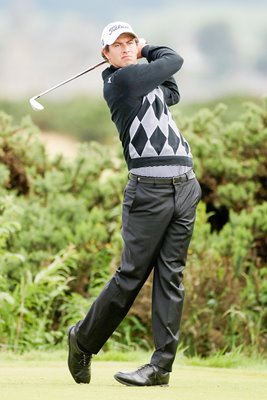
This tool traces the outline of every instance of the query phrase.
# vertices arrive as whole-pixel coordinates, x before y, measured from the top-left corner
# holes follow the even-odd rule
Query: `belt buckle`
[[[188,180],[188,174],[186,173],[180,176],[174,177],[173,176],[172,181],[173,185],[175,185],[179,184]]]
[[[172,180],[172,184],[175,185],[176,185],[181,182],[181,181],[180,177],[173,177]]]

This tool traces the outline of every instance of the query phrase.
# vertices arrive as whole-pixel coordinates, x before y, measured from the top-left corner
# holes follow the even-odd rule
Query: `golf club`
[[[106,63],[107,61],[106,59],[105,61],[101,61],[101,62],[95,65],[68,79],[60,83],[41,93],[33,97],[29,100],[31,106],[34,110],[38,110],[39,111],[44,109],[44,108],[38,101],[37,103],[37,99],[46,94],[67,83],[85,74]]]

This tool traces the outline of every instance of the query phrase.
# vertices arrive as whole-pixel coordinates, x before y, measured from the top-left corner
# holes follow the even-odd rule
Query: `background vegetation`
[[[75,160],[71,162],[59,156],[51,160],[40,140],[40,133],[29,117],[24,117],[19,124],[3,111],[0,116],[0,343],[2,348],[16,351],[65,346],[65,334],[67,326],[82,317],[118,264],[122,244],[120,234],[122,196],[127,174],[119,145],[103,146],[93,141],[82,145]],[[182,327],[181,344],[188,354],[209,355],[219,351],[226,352],[239,348],[264,352],[267,346],[267,271],[267,235],[267,100],[246,103],[234,118],[227,116],[229,112],[223,104],[201,109],[188,117],[175,108],[175,116],[181,129],[191,144],[195,161],[195,169],[203,190],[203,198],[199,206],[194,236],[190,248],[185,279],[186,301]],[[151,280],[149,280],[134,305],[129,315],[106,345],[104,349],[149,349],[152,345],[150,326],[150,299]],[[105,112],[100,104],[98,110],[89,114],[103,115],[98,124],[85,123],[89,130],[83,130],[86,140],[92,125],[97,133],[93,138],[100,138],[100,133],[105,132],[101,138],[105,142],[110,141],[111,122],[106,125]],[[70,120],[83,121],[78,115]]]
[[[91,96],[91,97],[81,95],[72,98],[71,100],[51,101],[45,97],[41,99],[41,102],[46,108],[40,113],[33,111],[29,103],[21,100],[15,100],[0,99],[0,110],[12,116],[14,123],[19,124],[21,120],[25,115],[30,114],[33,122],[42,131],[48,132],[53,131],[71,136],[83,142],[94,141],[107,143],[114,142],[113,138],[117,136],[116,128],[111,122],[110,115],[105,101],[100,97]],[[234,121],[239,114],[243,112],[243,105],[244,101],[252,101],[257,104],[261,104],[261,99],[236,95],[230,95],[223,98],[223,102],[227,107],[227,112],[221,115],[222,122],[228,123]],[[186,103],[182,102],[178,105],[182,115],[190,117],[203,107],[203,103],[199,102],[194,102]],[[220,100],[214,99],[204,105],[209,108],[214,108]]]

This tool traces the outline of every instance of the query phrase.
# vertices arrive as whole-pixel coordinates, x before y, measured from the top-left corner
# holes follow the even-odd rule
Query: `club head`
[[[39,111],[43,110],[44,108],[38,101],[37,103],[36,97],[34,97],[29,100],[31,106],[34,110]]]

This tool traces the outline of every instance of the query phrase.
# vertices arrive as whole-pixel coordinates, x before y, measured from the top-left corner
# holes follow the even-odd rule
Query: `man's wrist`
[[[144,46],[148,45],[147,44],[146,40],[143,38],[139,38],[138,43],[138,53],[137,57],[140,58],[144,57],[143,56],[142,49],[143,51]]]
[[[141,53],[143,57],[147,58],[149,50],[149,45],[146,43],[142,48]]]

